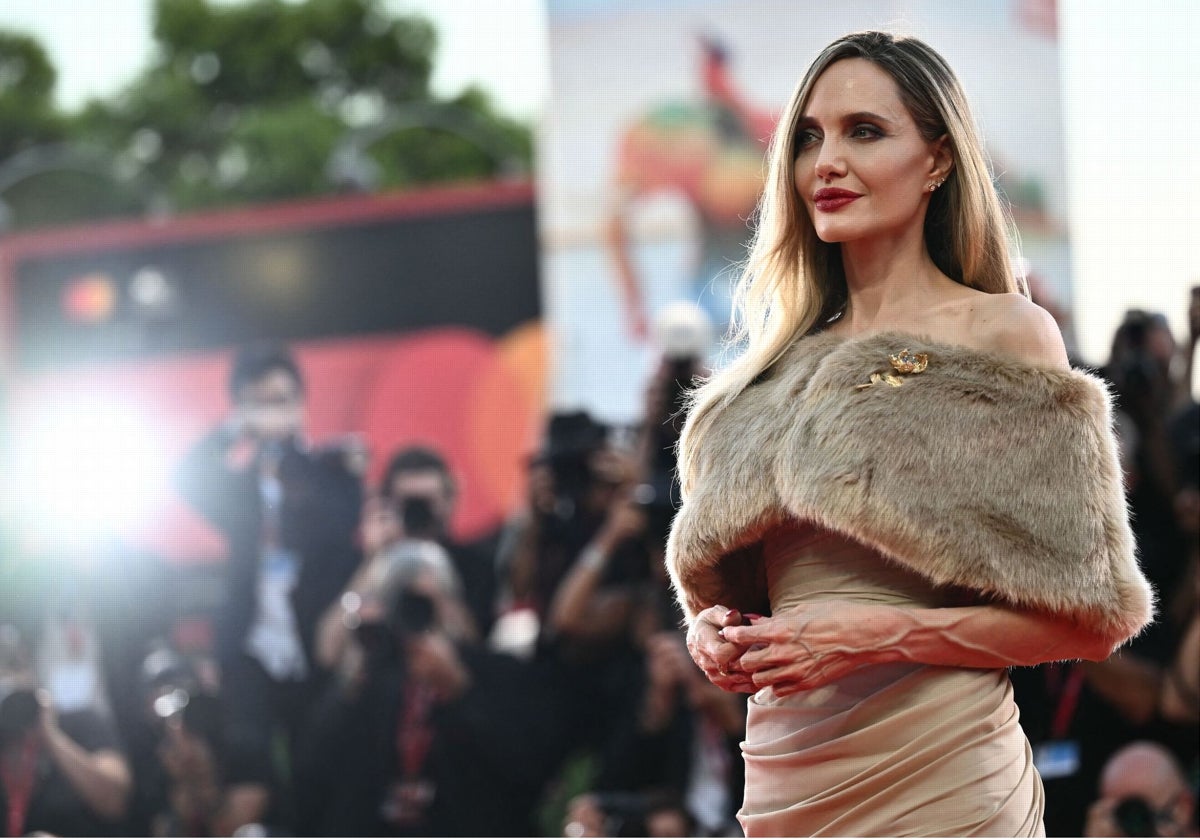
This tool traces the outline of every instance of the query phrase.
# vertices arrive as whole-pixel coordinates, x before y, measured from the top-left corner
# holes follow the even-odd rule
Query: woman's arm
[[[773,686],[780,695],[815,688],[833,682],[863,665],[902,662],[965,668],[1000,668],[1068,659],[1103,660],[1121,640],[1082,626],[1068,618],[999,605],[944,608],[908,608],[843,601],[826,601],[794,607],[773,617],[753,620],[751,626],[727,627],[720,633],[726,641],[753,648],[740,658],[739,667],[749,674],[756,687]]]

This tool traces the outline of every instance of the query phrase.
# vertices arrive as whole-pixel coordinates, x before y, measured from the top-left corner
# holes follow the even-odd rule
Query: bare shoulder
[[[977,301],[975,324],[978,338],[987,349],[1013,356],[1030,364],[1057,370],[1070,370],[1070,364],[1059,327],[1050,313],[1019,293],[988,294]]]

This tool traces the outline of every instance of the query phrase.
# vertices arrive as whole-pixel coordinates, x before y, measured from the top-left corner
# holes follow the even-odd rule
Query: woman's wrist
[[[911,611],[904,608],[892,606],[871,607],[872,613],[864,623],[870,642],[867,650],[863,651],[870,664],[889,664],[910,661],[906,642],[912,633],[918,626]]]

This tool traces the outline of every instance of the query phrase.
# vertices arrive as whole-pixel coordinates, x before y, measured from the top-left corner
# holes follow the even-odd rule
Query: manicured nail
[[[737,614],[737,610],[731,609],[725,613],[724,618],[727,620]]]
[[[717,632],[718,637],[724,641],[725,639],[725,635],[724,628],[720,628]]]

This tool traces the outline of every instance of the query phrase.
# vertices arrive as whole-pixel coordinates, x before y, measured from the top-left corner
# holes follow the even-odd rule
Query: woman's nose
[[[845,175],[844,161],[835,143],[827,140],[821,143],[815,164],[815,175],[822,180],[828,180],[836,176]]]

